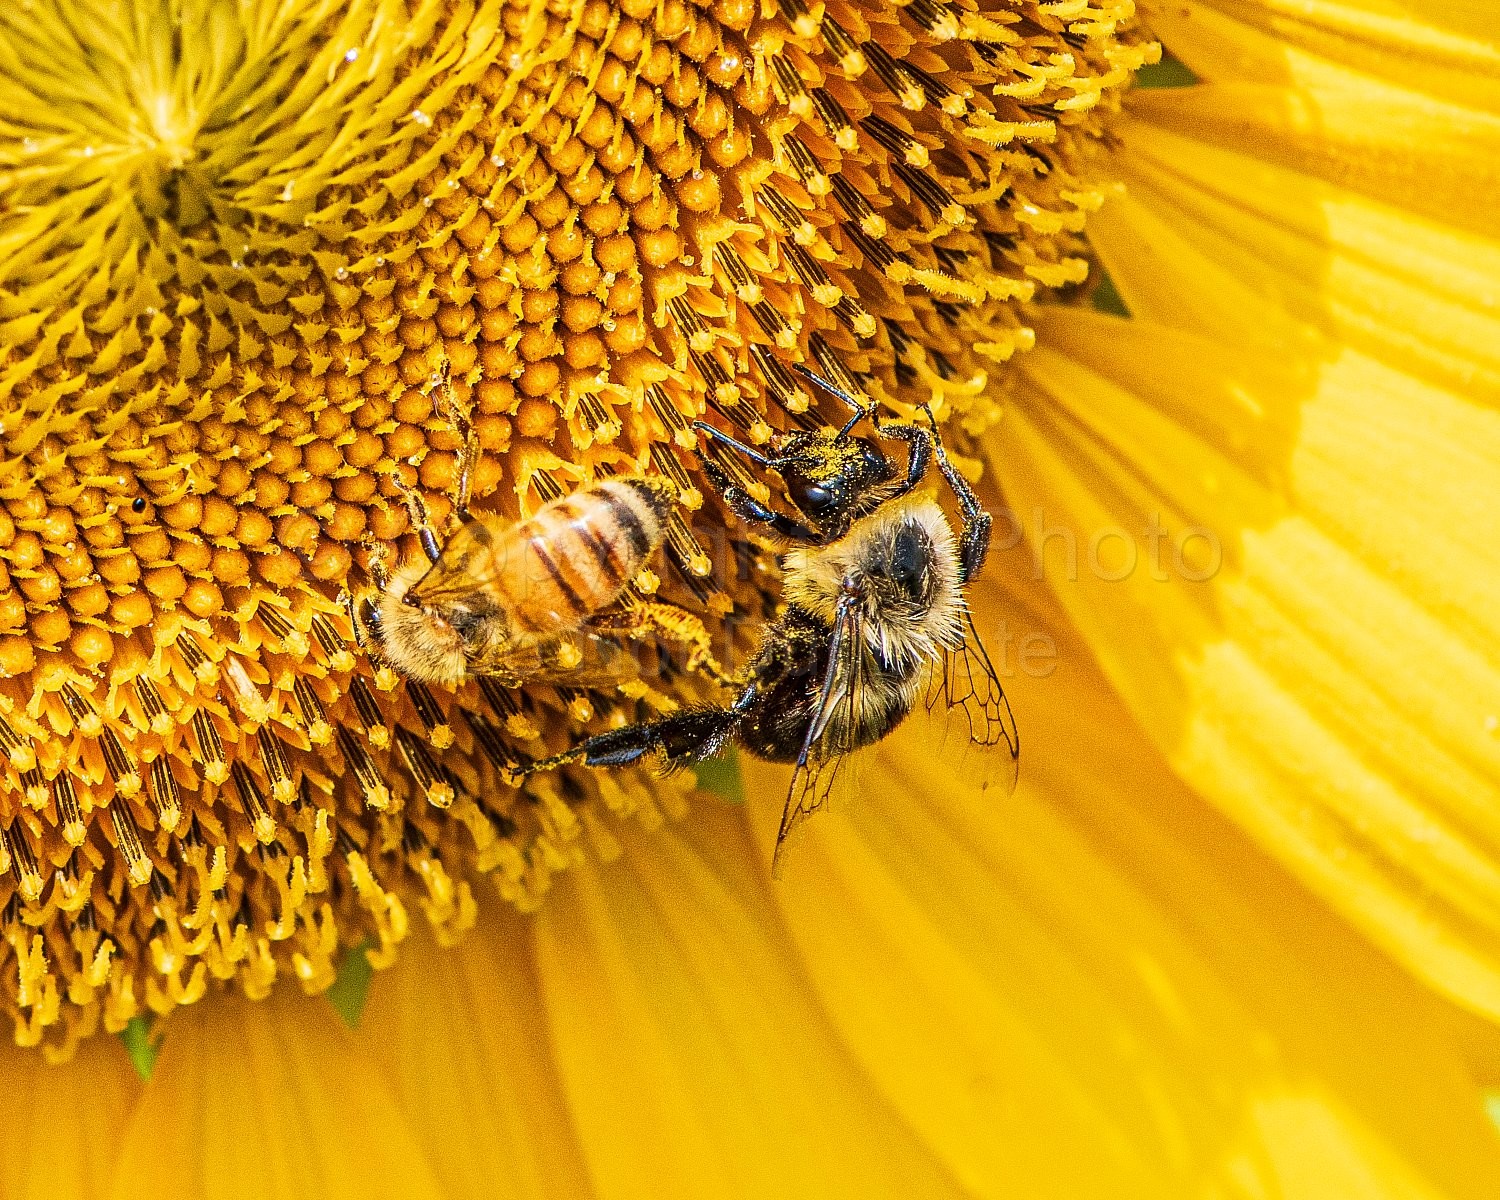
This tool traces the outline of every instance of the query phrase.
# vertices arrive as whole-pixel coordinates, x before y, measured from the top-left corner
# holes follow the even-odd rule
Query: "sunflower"
[[[1496,475],[1495,178],[1500,51],[1479,5],[1254,2],[835,5],[142,2],[129,7],[51,0],[0,14],[0,366],[6,445],[0,623],[5,1008],[16,1024],[5,1194],[796,1195],[1493,1195],[1500,1160],[1482,1100],[1500,1077],[1492,902],[1498,717],[1490,510]],[[880,748],[857,805],[809,824],[781,884],[766,875],[784,777],[747,761],[734,805],[675,780],[575,771],[518,791],[506,771],[521,757],[707,692],[664,648],[655,681],[619,698],[467,684],[450,695],[402,681],[361,652],[342,603],[384,543],[414,554],[406,495],[449,520],[460,439],[438,389],[474,422],[479,503],[515,516],[593,476],[651,468],[680,485],[665,569],[632,595],[696,613],[731,659],[775,599],[764,556],[696,485],[688,423],[702,414],[753,442],[824,417],[785,365],[801,359],[902,414],[931,403],[1001,518],[974,612],[1028,733],[1022,785],[1007,804],[903,731]]]

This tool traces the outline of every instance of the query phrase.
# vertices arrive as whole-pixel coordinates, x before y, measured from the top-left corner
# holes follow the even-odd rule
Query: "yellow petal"
[[[416,933],[404,943],[398,965],[375,976],[353,1042],[381,1069],[448,1197],[556,1198],[583,1200],[591,1193],[586,1169],[556,1075],[530,947],[530,919],[497,902],[485,907],[476,926],[455,949],[440,949],[427,937]]]
[[[1031,520],[1030,544],[1048,541],[1054,564],[1074,538],[1082,564],[1059,579],[1059,597],[1121,695],[1177,769],[1346,914],[1426,978],[1488,1015],[1500,1014],[1500,738],[1500,610],[1493,601],[1500,565],[1493,535],[1500,481],[1500,372],[1495,209],[1474,199],[1495,192],[1493,90],[1495,51],[1449,21],[1406,28],[1389,5],[1269,2],[1224,14],[1204,4],[1163,17],[1169,47],[1224,83],[1139,97],[1117,152],[1127,183],[1089,231],[1137,322],[1058,312],[1037,328],[1043,350],[1029,361],[998,464],[1010,502]],[[1405,74],[1384,59],[1409,45]],[[1186,544],[1200,552],[1197,563],[1170,558]]]
[[[447,1194],[427,1165],[403,1113],[370,1063],[357,1051],[326,999],[302,997],[283,988],[267,1001],[253,1002],[227,995],[182,1011],[172,1019],[156,1067],[125,1133],[112,1194],[119,1198],[201,1197],[205,1200],[301,1200],[309,1196],[366,1200],[372,1197],[445,1198]]]
[[[1460,199],[1461,221],[1477,220],[1493,230],[1497,215],[1448,187],[1462,170],[1476,170],[1493,180],[1496,166],[1484,157],[1496,138],[1500,96],[1500,60],[1492,9],[1463,14],[1461,6],[1441,3],[1401,4],[1396,0],[1251,0],[1217,3],[1152,4],[1152,31],[1202,79],[1227,86],[1213,92],[1170,97],[1140,93],[1135,100],[1144,111],[1180,122],[1183,127],[1278,159],[1337,165],[1345,182],[1366,178],[1364,170],[1400,171],[1419,161],[1436,169],[1423,191],[1406,196],[1405,201],[1442,216],[1444,199]],[[1393,151],[1395,161],[1382,164],[1367,150],[1378,147]],[[1351,150],[1368,161],[1348,161]]]
[[[894,733],[866,767],[855,799],[804,826],[775,895],[837,1028],[883,1092],[974,1196],[1343,1198],[1490,1195],[1500,1172],[1500,1151],[1454,1043],[1459,1015],[1375,952],[1175,778],[1088,660],[1087,650],[1046,596],[1021,574],[1022,603],[1003,599],[993,584],[976,588],[978,619],[1015,702],[1025,747],[1020,788],[1012,800],[980,788],[981,762],[944,750],[919,722]],[[786,770],[746,762],[747,787],[764,869],[786,786]]]
[[[1358,67],[1371,74],[1431,90],[1444,81],[1432,78],[1431,71],[1448,69],[1485,77],[1500,77],[1500,52],[1497,48],[1492,14],[1484,0],[1465,4],[1430,0],[1191,0],[1168,6],[1148,0],[1153,31],[1168,37],[1178,58],[1194,60],[1195,74],[1210,79],[1230,77],[1286,80],[1287,51],[1291,48]],[[1208,49],[1222,50],[1228,39],[1234,40],[1236,56],[1213,58]],[[1459,91],[1459,97],[1474,105],[1483,95],[1466,86]]]
[[[1500,247],[1494,239],[1432,222],[1332,183],[1180,134],[1148,121],[1131,121],[1122,129],[1130,151],[1114,158],[1126,190],[1100,213],[1090,229],[1116,285],[1133,314],[1216,337],[1265,346],[1269,355],[1286,348],[1313,359],[1326,351],[1317,335],[1334,338],[1436,384],[1500,404],[1500,309],[1493,281],[1500,277]]]
[[[1305,391],[1287,391],[1290,374],[1171,330],[1079,313],[1057,313],[1038,330],[1046,347],[1023,365],[1035,388],[1019,392],[998,463],[1008,499],[1029,521],[1033,546],[1051,528],[1048,569],[1063,604],[1133,712],[1177,769],[1328,899],[1421,974],[1486,1013],[1500,1014],[1500,746],[1493,727],[1500,708],[1500,619],[1491,600],[1500,565],[1492,535],[1500,489],[1500,429],[1495,414],[1391,371],[1350,350],[1309,371]],[[1075,567],[1065,560],[1068,540],[1078,547]]]
[[[123,1131],[142,1087],[120,1043],[115,1038],[95,1037],[83,1041],[74,1058],[60,1065],[50,1065],[36,1049],[0,1046],[0,1075],[6,1090],[7,1131],[0,1143],[0,1194],[10,1200],[62,1200],[98,1196],[112,1177]]]
[[[890,1110],[844,1051],[806,985],[757,867],[763,848],[751,842],[737,811],[713,803],[699,806],[681,829],[648,834],[626,831],[624,857],[609,867],[571,870],[537,918],[536,949],[543,1005],[578,1137],[600,1196],[715,1197],[957,1196],[955,1184]]]

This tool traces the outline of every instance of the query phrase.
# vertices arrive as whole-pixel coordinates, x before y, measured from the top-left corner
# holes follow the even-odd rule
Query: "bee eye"
[[[835,499],[833,491],[824,485],[813,483],[803,478],[795,477],[788,480],[788,494],[794,504],[808,516],[817,517],[822,515],[830,509]]]
[[[889,567],[891,578],[912,596],[920,594],[922,577],[928,561],[916,531],[905,526],[897,535],[894,541]]]

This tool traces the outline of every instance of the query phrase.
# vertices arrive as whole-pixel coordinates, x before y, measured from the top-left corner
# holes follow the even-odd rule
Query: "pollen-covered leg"
[[[383,591],[388,587],[394,566],[394,554],[388,544],[368,538],[363,542],[368,555],[366,568],[375,591]]]
[[[478,462],[481,451],[478,433],[468,413],[464,410],[452,385],[450,367],[446,359],[433,379],[442,413],[453,425],[461,440],[451,494],[454,502],[454,517],[461,522],[467,520],[471,496],[474,469]]]
[[[689,671],[700,671],[720,686],[737,686],[740,681],[726,671],[713,654],[711,636],[701,620],[691,613],[674,605],[658,602],[642,602],[621,610],[601,615],[590,621],[590,626],[601,632],[623,635],[637,640],[657,636],[670,643],[686,647],[688,654],[686,666]]]
[[[441,555],[441,548],[431,524],[429,514],[425,504],[417,490],[404,482],[398,473],[392,473],[391,479],[400,492],[407,507],[411,522],[426,556],[432,563],[436,563]]]

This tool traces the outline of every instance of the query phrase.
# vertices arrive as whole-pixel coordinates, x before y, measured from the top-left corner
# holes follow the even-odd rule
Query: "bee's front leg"
[[[908,461],[905,476],[896,489],[888,495],[887,500],[895,499],[910,493],[925,477],[931,461],[934,443],[933,435],[929,430],[915,424],[898,421],[881,422],[871,419],[880,436],[906,442],[908,447]]]
[[[403,481],[398,473],[392,472],[390,478],[402,496],[408,511],[410,521],[422,547],[424,553],[431,563],[436,563],[441,555],[441,549],[436,534],[431,525],[429,514],[425,504],[417,490]]]
[[[461,522],[467,521],[472,489],[473,472],[481,456],[478,434],[469,415],[463,408],[452,385],[449,365],[445,362],[433,383],[441,385],[438,402],[445,416],[454,426],[461,440],[457,461],[456,483],[452,489],[455,513]]]
[[[348,618],[356,646],[368,657],[378,655],[383,640],[378,611],[373,600],[374,593],[368,588],[361,588],[357,591],[341,588],[338,599]]]

